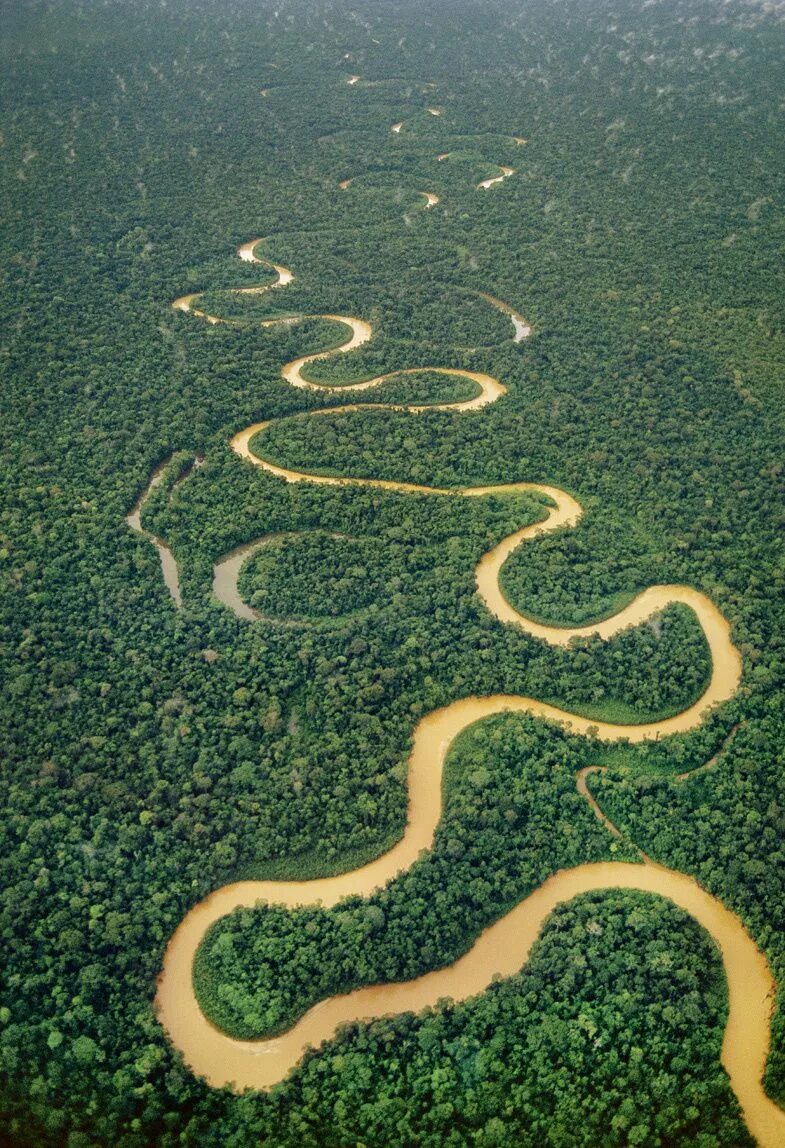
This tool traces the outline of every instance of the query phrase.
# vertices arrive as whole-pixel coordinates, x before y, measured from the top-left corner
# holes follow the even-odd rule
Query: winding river
[[[514,342],[520,342],[529,337],[532,331],[530,324],[510,306],[492,295],[484,293],[480,293],[481,297],[506,314],[511,318],[514,329]]]
[[[487,179],[481,182],[478,187],[482,189],[487,189],[502,182],[511,176],[515,173],[515,169],[508,166],[500,166],[500,174],[495,177]]]
[[[296,628],[309,627],[315,622],[313,618],[286,619],[265,614],[248,604],[241,595],[238,584],[241,571],[246,561],[260,550],[280,540],[296,542],[302,535],[303,531],[280,531],[267,534],[249,543],[242,544],[225,555],[214,564],[212,589],[215,597],[241,620],[254,621],[263,621]],[[320,619],[321,625],[330,624],[342,625],[349,616],[355,618],[368,613],[367,609],[354,609],[350,614],[323,615]],[[357,541],[350,536],[327,531],[326,536],[336,540]]]
[[[169,546],[161,539],[144,528],[141,523],[141,514],[144,506],[154,490],[163,480],[172,460],[171,456],[159,464],[154,470],[146,487],[139,497],[131,511],[126,517],[126,521],[130,528],[153,544],[159,555],[164,582],[177,608],[182,607],[182,598],[179,580],[179,572],[176,560]],[[193,469],[200,467],[203,461],[202,456],[196,456],[184,469],[172,486],[172,491],[189,476]]]
[[[182,606],[182,597],[180,589],[178,567],[171,549],[165,542],[142,527],[141,520],[142,509],[154,490],[162,481],[172,458],[168,458],[155,468],[145,489],[126,518],[129,527],[152,543],[158,551],[164,582],[173,600],[178,607]]]
[[[170,940],[157,986],[156,1004],[160,1021],[192,1070],[216,1086],[265,1089],[284,1079],[308,1048],[332,1037],[342,1024],[436,1005],[444,996],[460,1001],[482,992],[497,974],[508,977],[521,969],[549,914],[561,903],[590,890],[631,889],[666,897],[692,915],[715,940],[722,958],[729,991],[729,1010],[721,1057],[751,1133],[764,1148],[780,1148],[785,1142],[785,1113],[766,1096],[761,1081],[767,1058],[775,986],[767,962],[740,920],[689,876],[664,868],[642,854],[642,863],[590,863],[556,873],[482,934],[459,961],[409,982],[373,986],[330,998],[314,1006],[285,1034],[270,1040],[239,1041],[222,1034],[201,1012],[192,987],[193,958],[210,925],[235,909],[262,901],[292,908],[320,903],[328,908],[349,895],[368,895],[414,864],[423,850],[431,850],[442,807],[442,775],[447,754],[460,732],[494,714],[523,712],[606,742],[639,742],[697,728],[711,709],[731,698],[739,687],[742,665],[727,621],[708,596],[688,586],[668,585],[647,588],[615,616],[594,625],[572,628],[543,625],[521,614],[503,597],[498,580],[503,563],[519,546],[550,531],[576,526],[582,514],[581,506],[569,493],[538,483],[518,483],[451,490],[363,477],[335,477],[295,471],[267,462],[257,450],[269,420],[244,428],[230,443],[239,456],[289,482],[369,486],[389,490],[457,497],[533,493],[543,502],[543,519],[512,533],[482,557],[476,569],[477,592],[495,618],[551,645],[565,645],[574,637],[597,633],[606,640],[626,628],[642,623],[674,601],[690,606],[701,624],[711,651],[712,673],[702,697],[677,716],[633,725],[594,721],[526,696],[466,697],[425,716],[416,726],[408,769],[407,824],[397,845],[363,867],[334,877],[304,881],[243,881],[216,890],[188,913]],[[329,315],[349,329],[346,341],[339,348],[300,357],[282,367],[282,378],[292,386],[328,391],[367,391],[404,372],[399,371],[340,388],[312,382],[301,373],[310,363],[357,348],[371,337],[371,325],[358,318]],[[475,411],[505,395],[504,384],[482,372],[424,367],[475,381],[479,392],[474,399],[426,408],[458,412]],[[366,403],[308,412],[298,417],[345,414],[375,406],[418,413],[424,406]],[[587,790],[588,768],[578,775],[577,785],[610,833],[621,834]],[[219,320],[193,308],[194,295],[179,298],[174,305],[212,322]],[[271,263],[278,276],[276,283],[244,291],[264,291],[291,281],[291,273]],[[240,249],[240,257],[257,262],[255,241]],[[235,551],[234,583],[243,558]]]
[[[425,191],[419,191],[418,194],[424,197],[426,201],[424,205],[425,208],[431,208],[440,202],[439,196],[433,193]],[[347,190],[354,181],[354,177],[350,177],[339,182],[338,187],[342,190]],[[280,282],[274,285],[281,285]],[[259,289],[251,289],[258,291]]]

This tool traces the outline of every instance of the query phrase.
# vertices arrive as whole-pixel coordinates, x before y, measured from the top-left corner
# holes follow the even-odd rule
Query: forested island
[[[122,2],[25,0],[2,13],[2,567],[3,954],[0,1001],[0,1142],[27,1148],[222,1146],[728,1146],[785,1144],[785,563],[783,489],[785,12],[775,3],[686,1],[347,3],[343,0]]]

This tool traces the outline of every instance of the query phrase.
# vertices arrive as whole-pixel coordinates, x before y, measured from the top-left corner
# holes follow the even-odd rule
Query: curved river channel
[[[261,901],[293,908],[319,903],[328,908],[349,895],[367,896],[413,865],[423,850],[431,850],[442,807],[441,779],[447,754],[458,735],[474,723],[499,713],[523,712],[605,741],[642,741],[696,728],[710,709],[733,697],[741,678],[741,660],[725,618],[707,596],[685,585],[649,587],[617,615],[594,625],[570,629],[537,623],[514,609],[501,593],[498,574],[515,548],[546,532],[576,526],[583,510],[569,493],[532,482],[451,490],[359,477],[336,478],[293,471],[268,462],[256,451],[269,421],[255,424],[236,434],[230,443],[239,456],[289,482],[371,486],[390,490],[469,498],[531,491],[543,498],[544,520],[514,532],[481,558],[476,570],[477,591],[495,618],[553,645],[564,645],[577,635],[599,634],[604,639],[644,621],[674,601],[690,606],[700,621],[712,654],[712,676],[701,698],[675,717],[633,725],[594,721],[525,696],[466,697],[428,715],[417,724],[409,763],[407,823],[402,839],[384,855],[350,873],[307,881],[243,881],[218,889],[189,912],[169,942],[157,987],[156,1004],[160,1021],[192,1070],[216,1086],[265,1089],[283,1080],[308,1049],[334,1036],[338,1025],[431,1006],[447,996],[458,1002],[482,992],[496,975],[508,976],[520,971],[549,914],[558,905],[584,892],[624,888],[665,896],[692,915],[713,938],[721,954],[728,985],[729,1011],[721,1058],[752,1135],[766,1148],[785,1146],[785,1113],[766,1096],[761,1082],[768,1054],[775,985],[768,964],[740,920],[689,876],[664,868],[643,855],[641,863],[592,863],[556,873],[480,936],[470,950],[452,965],[407,982],[366,987],[314,1005],[286,1034],[269,1040],[241,1041],[228,1037],[211,1024],[200,1010],[192,984],[193,958],[210,925],[232,911]],[[348,337],[340,348],[298,358],[282,367],[282,378],[291,385],[310,389],[367,391],[383,384],[392,374],[334,389],[307,379],[307,364],[357,348],[371,337],[371,327],[361,319],[328,315],[348,328]],[[499,399],[507,388],[485,373],[430,367],[423,368],[473,380],[479,391],[473,399],[426,408],[466,413]],[[178,298],[173,305],[211,322],[223,321],[194,308],[195,295]],[[577,784],[609,831],[619,833],[590,796],[583,770]],[[271,264],[279,279],[267,287],[241,289],[259,292],[289,283],[294,276],[284,268]],[[297,417],[343,414],[359,409],[356,405],[313,411]],[[256,240],[240,249],[240,258],[257,263]],[[423,406],[361,403],[418,413]],[[520,319],[510,308],[491,297],[489,301]]]

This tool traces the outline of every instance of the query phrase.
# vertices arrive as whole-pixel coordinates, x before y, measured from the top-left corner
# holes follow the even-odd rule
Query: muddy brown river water
[[[495,177],[484,180],[478,186],[482,189],[487,189],[501,182],[515,173],[515,169],[507,166],[501,166],[499,175]]]
[[[583,510],[570,493],[534,482],[450,490],[360,476],[336,477],[299,472],[268,462],[260,452],[268,420],[240,430],[230,442],[237,455],[289,482],[366,486],[457,498],[532,492],[543,500],[543,520],[512,533],[482,557],[475,571],[478,594],[497,620],[552,645],[565,645],[575,636],[597,634],[604,639],[645,621],[674,601],[687,605],[699,619],[711,652],[712,673],[702,697],[674,717],[633,724],[594,721],[526,696],[465,697],[424,717],[416,726],[408,769],[407,827],[396,845],[368,864],[338,876],[307,881],[243,881],[223,887],[192,908],[171,938],[158,982],[156,1003],[159,1019],[190,1068],[216,1086],[265,1089],[284,1079],[308,1048],[330,1038],[341,1024],[432,1006],[446,996],[460,1002],[485,990],[495,975],[508,976],[520,971],[553,908],[579,894],[597,890],[632,889],[669,899],[692,915],[713,938],[721,955],[729,991],[729,1011],[721,1057],[750,1131],[764,1148],[785,1146],[785,1113],[763,1092],[762,1077],[768,1055],[775,986],[768,964],[741,921],[692,878],[644,858],[641,864],[611,862],[588,864],[555,873],[500,920],[484,931],[467,953],[452,965],[408,982],[367,987],[318,1003],[285,1034],[269,1040],[239,1041],[222,1034],[201,1012],[192,985],[193,958],[209,927],[234,909],[263,902],[291,907],[321,903],[328,908],[349,895],[367,896],[412,866],[424,850],[431,850],[442,807],[442,775],[447,754],[459,734],[473,724],[500,713],[523,712],[611,744],[624,739],[637,743],[698,727],[712,708],[732,698],[739,686],[742,666],[727,620],[706,594],[685,585],[650,586],[612,618],[581,628],[551,626],[529,619],[506,600],[498,582],[503,563],[521,545],[548,532],[577,526]],[[371,338],[371,325],[360,319],[329,314],[350,332],[342,347],[298,358],[282,367],[282,378],[298,388],[363,391],[380,386],[392,373],[339,389],[311,382],[301,374],[307,364],[354,349]],[[429,367],[419,368],[471,378],[480,389],[475,399],[426,408],[457,412],[472,412],[504,396],[505,385],[482,372]],[[585,769],[578,777],[578,787],[610,833],[620,834],[588,791]],[[346,414],[381,403],[315,410],[301,417]],[[229,556],[233,584],[250,547]],[[420,413],[421,405],[393,404],[389,409]],[[525,339],[530,329],[512,309],[489,297],[523,325]],[[255,260],[255,242],[240,249],[240,257]],[[196,314],[189,295],[174,304]],[[278,287],[292,275],[277,266]]]

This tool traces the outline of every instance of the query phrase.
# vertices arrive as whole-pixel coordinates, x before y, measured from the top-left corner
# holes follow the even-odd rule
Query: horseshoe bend
[[[728,982],[729,1012],[721,1056],[751,1133],[766,1147],[783,1144],[785,1113],[767,1097],[760,1083],[768,1051],[773,982],[767,963],[739,920],[690,878],[658,866],[607,862],[582,866],[555,874],[497,923],[488,928],[464,957],[448,968],[429,973],[411,982],[368,987],[315,1005],[285,1035],[265,1041],[236,1041],[222,1034],[209,1023],[199,1009],[190,981],[190,962],[207,928],[227,912],[262,898],[291,905],[303,904],[306,893],[295,884],[250,882],[224,888],[188,915],[170,944],[158,994],[160,1017],[191,1068],[216,1086],[229,1085],[236,1088],[267,1088],[279,1082],[298,1062],[307,1048],[332,1037],[339,1025],[405,1011],[419,1011],[449,997],[458,1002],[485,990],[496,973],[506,977],[517,972],[526,960],[546,918],[561,902],[594,890],[629,889],[664,896],[692,915],[707,931],[720,949]],[[323,904],[330,905],[333,891],[321,882]]]
[[[367,896],[415,864],[422,852],[431,850],[442,807],[442,776],[447,755],[459,734],[477,722],[501,713],[525,713],[603,742],[640,743],[697,728],[710,710],[735,696],[743,668],[726,619],[706,594],[684,585],[651,586],[613,616],[582,627],[553,626],[527,618],[503,594],[498,580],[504,563],[524,542],[552,531],[575,527],[583,514],[580,504],[563,490],[536,483],[519,483],[454,490],[365,477],[336,477],[292,470],[266,460],[261,452],[269,419],[237,432],[230,444],[244,460],[290,483],[369,486],[394,491],[460,498],[535,492],[546,502],[545,519],[511,533],[482,557],[475,571],[477,592],[488,610],[499,620],[549,644],[566,646],[575,638],[596,635],[605,640],[645,621],[674,602],[689,606],[701,624],[711,655],[711,676],[700,698],[680,713],[658,720],[627,725],[593,720],[526,696],[465,697],[423,717],[416,727],[408,767],[408,811],[405,831],[398,843],[375,860],[337,876],[303,881],[255,880],[223,886],[191,910],[170,940],[157,988],[156,1005],[160,1021],[192,1070],[219,1087],[267,1089],[283,1080],[309,1048],[331,1038],[340,1025],[433,1006],[445,996],[459,1002],[483,992],[495,976],[511,976],[524,965],[547,917],[560,904],[589,891],[627,889],[665,897],[689,913],[710,935],[721,953],[728,988],[729,1010],[721,1058],[752,1134],[766,1147],[785,1142],[785,1114],[766,1094],[761,1083],[769,1048],[774,982],[766,961],[739,919],[689,876],[667,869],[642,854],[642,865],[614,862],[589,863],[557,872],[483,933],[469,950],[453,964],[408,982],[373,985],[324,1000],[307,1011],[286,1033],[266,1040],[236,1040],[222,1033],[202,1013],[193,988],[192,965],[198,947],[213,924],[236,909],[263,903],[291,908],[317,904],[327,908],[352,895]],[[337,388],[307,378],[308,364],[353,350],[372,339],[372,328],[364,320],[331,314],[322,316],[343,324],[350,333],[339,347],[299,357],[281,368],[282,379],[302,389],[364,391],[379,388],[395,375],[382,375]],[[313,410],[297,417],[344,416],[369,407],[419,413],[426,408],[461,413],[474,412],[504,396],[506,388],[497,380],[483,373],[428,366],[428,370],[470,378],[480,389],[475,399],[431,405],[369,403]],[[239,606],[236,584],[245,547],[231,561],[233,580],[218,596],[242,618],[255,616]],[[620,833],[586,790],[585,769],[577,780],[594,811],[612,833]],[[262,292],[292,281],[291,271],[271,263],[278,277],[272,284],[242,291]],[[173,304],[213,323],[223,321],[192,309],[193,296]],[[240,248],[240,257],[257,263],[256,241]],[[483,298],[509,314],[507,305],[486,294]]]

